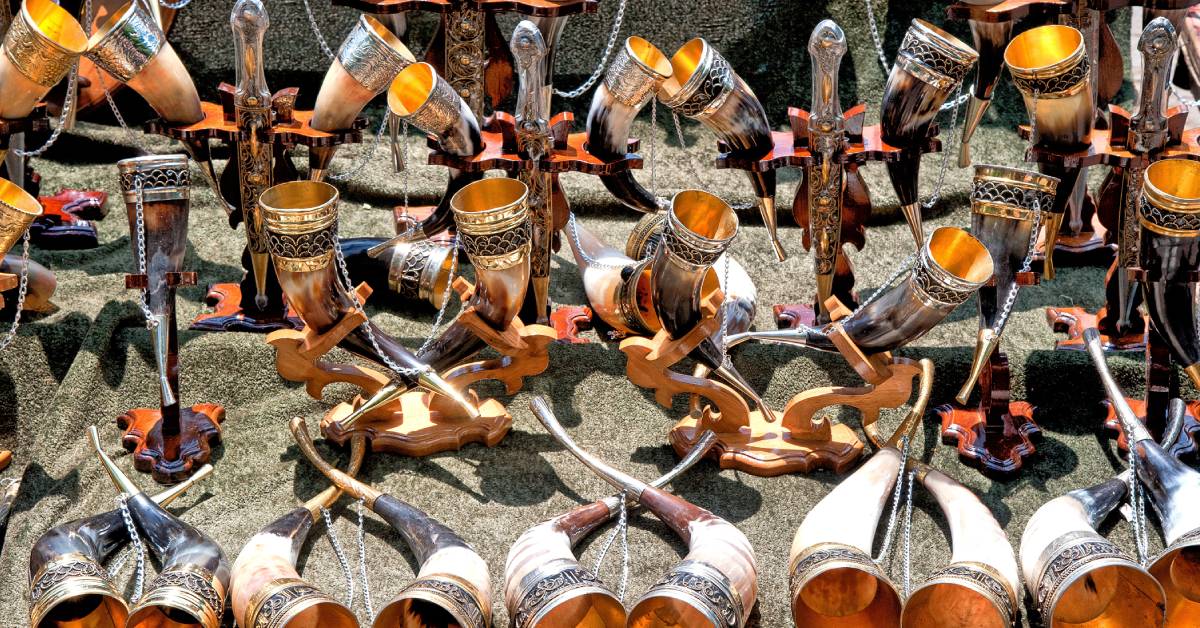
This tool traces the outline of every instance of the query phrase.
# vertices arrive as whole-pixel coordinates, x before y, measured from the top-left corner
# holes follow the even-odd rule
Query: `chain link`
[[[96,76],[112,113],[122,129],[129,142],[144,153],[148,152],[139,135],[131,129],[118,107],[104,79],[104,72],[98,72]],[[84,5],[85,13],[84,25],[88,36],[92,35],[93,9],[92,0],[86,0]],[[163,4],[169,8],[181,8],[186,5],[192,0],[186,0],[178,7],[168,6],[164,0]],[[146,0],[151,3],[157,0]]]
[[[882,565],[890,550],[900,509],[900,502],[903,490],[903,478],[898,476],[893,492],[891,510],[887,527],[880,551],[874,560],[877,564]],[[903,474],[906,468],[909,451],[909,436],[902,436],[901,447],[900,474]]]
[[[1138,468],[1140,464],[1134,448],[1130,447],[1129,456],[1132,478],[1130,484],[1130,503],[1133,515],[1131,521],[1136,548],[1139,565],[1145,566],[1148,564],[1148,535],[1145,514],[1145,491],[1138,477]]]
[[[140,292],[139,306],[142,310],[147,329],[155,329],[160,322],[155,316],[148,304],[148,272],[146,254],[143,190],[143,181],[142,176],[139,172],[134,178],[135,194],[135,227],[137,243],[138,265],[138,271],[145,279],[147,285],[142,288]]]
[[[565,92],[554,88],[554,94],[567,99],[573,99],[588,91],[603,75],[612,52],[615,48],[624,18],[627,0],[620,0],[616,14],[614,18],[610,34],[605,48],[595,69],[585,82],[575,89]]]
[[[940,200],[941,194],[944,188],[945,177],[948,167],[950,150],[944,147],[942,151],[940,169],[935,189],[930,199],[921,205],[926,209],[931,209]],[[956,97],[952,111],[951,121],[949,128],[953,131],[957,126],[960,99]],[[959,83],[957,94],[960,98],[962,96],[962,84]],[[961,138],[963,129],[959,129],[959,143],[961,143]]]
[[[309,0],[303,0],[303,4],[309,21],[310,26],[322,51],[329,60],[334,59],[334,54],[328,45],[326,40],[321,32],[311,7]]]
[[[27,295],[30,264],[30,233],[27,228],[23,236],[22,259],[22,268],[20,276],[14,313],[14,317],[9,330],[0,342],[0,351],[6,349],[15,339],[19,329],[25,300]]]
[[[904,598],[907,599],[911,593],[912,533],[913,505],[913,485],[916,473],[915,469],[907,473],[907,496],[906,500],[903,548],[903,584]]]
[[[872,0],[863,0],[865,5],[869,24],[869,28],[872,39],[879,62],[884,74],[889,75],[891,71],[891,65],[887,60],[883,47],[882,40],[874,11]],[[939,110],[944,111],[951,109],[956,109],[970,98],[970,93],[965,94],[961,93],[961,82],[960,85],[960,92],[954,100],[944,103]]]
[[[366,556],[364,522],[364,508],[365,500],[361,498],[356,502],[357,518],[357,531],[358,559],[360,575],[362,582],[362,591],[364,604],[367,614],[368,620],[373,621],[375,617],[366,564]]]
[[[328,176],[328,179],[335,182],[344,182],[352,179],[362,172],[367,165],[372,161],[379,147],[383,142],[383,136],[388,124],[388,114],[385,114],[382,118],[372,144],[368,150],[359,156],[358,160],[350,169],[343,173]]]
[[[599,571],[608,552],[619,535],[620,535],[623,553],[622,573],[618,591],[618,597],[623,603],[628,582],[630,558],[628,540],[628,527],[627,494],[623,492],[619,495],[620,503],[618,524],[606,540],[599,553],[593,567],[592,572],[594,576],[599,577]]]
[[[1033,224],[1026,254],[1019,272],[1026,273],[1030,271],[1042,222],[1042,214],[1040,202],[1034,199],[1034,210]],[[1003,304],[993,330],[994,334],[998,336],[1003,328],[1015,305],[1015,301],[1020,290],[1018,282],[1014,279],[1009,292]]]
[[[346,607],[353,612],[355,595],[355,582],[353,574],[347,560],[342,546],[335,530],[330,512],[327,508],[321,506],[321,512],[326,525],[326,533],[342,571],[346,583],[347,591]]]
[[[123,494],[116,498],[124,524],[130,537],[132,551],[136,558],[134,590],[129,601],[136,603],[142,596],[145,574],[145,549],[131,516],[127,503],[127,496]],[[123,565],[123,560],[119,567]]]
[[[678,113],[671,111],[674,127],[678,141],[682,149],[686,151],[688,147],[686,143]],[[729,203],[734,210],[743,211],[754,207],[756,203],[750,202],[742,202],[738,203]],[[692,163],[688,162],[688,169],[692,179],[698,183],[701,179],[700,175]],[[670,199],[658,199],[660,206],[667,207],[670,203]]]
[[[66,123],[76,105],[77,98],[76,91],[79,64],[77,60],[70,71],[62,109],[56,126],[47,140],[41,147],[31,151],[20,149],[12,149],[15,154],[24,158],[39,157],[53,146],[66,127]]]

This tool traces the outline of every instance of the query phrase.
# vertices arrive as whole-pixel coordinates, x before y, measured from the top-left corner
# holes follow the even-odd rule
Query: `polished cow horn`
[[[26,117],[43,97],[68,74],[87,47],[87,37],[79,23],[69,12],[50,0],[24,0],[18,15],[14,18],[4,38],[3,53],[0,57],[0,119],[17,119]]]
[[[415,62],[415,58],[405,45],[378,20],[368,15],[362,15],[344,41],[324,78],[313,109],[310,126],[319,131],[331,132],[349,128],[362,110],[373,98],[384,91],[399,71]],[[310,179],[318,181],[322,180],[336,150],[335,146],[310,148]]]
[[[491,587],[487,564],[470,546],[451,530],[422,511],[396,498],[366,485],[335,469],[320,457],[308,433],[303,419],[294,418],[289,425],[295,440],[305,457],[340,489],[353,497],[364,500],[366,506],[385,520],[402,536],[420,564],[416,580],[404,589],[377,614],[373,625],[377,628],[398,626],[436,628],[453,625],[462,628],[487,628],[491,623]]]
[[[1195,385],[1200,386],[1200,337],[1195,324],[1193,298],[1196,288],[1194,276],[1200,265],[1200,164],[1186,159],[1165,159],[1151,164],[1145,171],[1140,218],[1141,230],[1139,250],[1139,264],[1143,270],[1147,310],[1155,329],[1166,341],[1173,355]]]
[[[325,182],[294,181],[272,186],[259,197],[268,243],[277,277],[290,306],[295,309],[307,326],[317,333],[323,333],[335,327],[344,316],[358,307],[339,282],[333,258],[337,237],[338,190]],[[419,384],[456,402],[474,416],[478,416],[478,409],[455,388],[414,356],[397,341],[368,321],[344,338],[340,344],[343,348],[380,364],[392,363],[419,372],[416,376],[400,375],[407,387]]]
[[[988,281],[993,276],[993,263],[986,247],[966,231],[953,227],[940,227],[930,235],[907,278],[846,319],[832,323],[823,329],[801,328],[790,330],[749,332],[729,335],[727,345],[732,346],[748,340],[756,340],[809,347],[828,352],[838,351],[828,332],[838,326],[866,355],[891,351],[919,338],[940,322]]]
[[[43,209],[39,201],[33,196],[16,184],[6,179],[0,179],[0,255],[7,254],[22,237],[36,217],[42,215]]]
[[[581,506],[532,528],[523,533],[510,549],[505,568],[505,600],[515,628],[551,628],[586,625],[596,628],[624,628],[626,624],[626,611],[618,597],[598,578],[580,565],[572,550],[576,543],[619,513],[621,495],[616,495]],[[715,442],[715,434],[707,430],[690,451],[673,469],[649,485],[661,489],[700,460]]]
[[[454,245],[428,240],[386,243],[384,238],[373,237],[341,238],[340,243],[352,283],[366,282],[374,291],[372,297],[391,295],[407,303],[427,303],[437,307],[442,304],[449,288],[449,275],[455,266]]]
[[[28,276],[27,290],[22,310],[26,312],[49,313],[55,311],[56,307],[51,301],[57,286],[56,276],[50,269],[32,259],[26,261],[20,255],[6,255],[0,261],[0,273],[14,274],[19,276],[27,272]]]
[[[148,545],[162,566],[158,577],[149,584],[142,596],[129,613],[127,626],[150,625],[168,627],[199,626],[203,628],[218,628],[221,624],[229,581],[229,565],[221,548],[196,528],[180,520],[147,497],[116,465],[104,452],[95,426],[90,426],[89,433],[91,443],[115,486],[126,495],[128,509]]]
[[[1019,289],[1016,283],[1016,274],[1031,251],[1033,231],[1042,216],[1048,216],[1059,180],[1036,172],[1001,166],[979,165],[975,169],[971,198],[972,218],[972,233],[987,249],[993,262],[994,286],[981,288],[979,292],[979,333],[970,371],[956,398],[960,404],[965,404],[990,357],[998,344],[1007,320],[1009,301]]]
[[[670,60],[655,46],[641,37],[631,36],[615,53],[603,80],[596,90],[587,119],[587,151],[605,161],[619,159],[627,153],[630,129],[635,118],[673,72]],[[601,181],[611,194],[627,206],[641,212],[655,212],[660,209],[659,200],[636,181],[631,170],[599,177]]]
[[[231,609],[240,628],[287,628],[313,627],[358,628],[358,622],[352,611],[301,578],[296,569],[297,558],[311,528],[321,515],[321,510],[330,506],[342,495],[341,490],[333,486],[263,528],[249,540],[233,563],[231,579]],[[352,476],[358,472],[366,449],[366,438],[354,438],[346,473]]]
[[[974,48],[979,54],[971,95],[965,113],[964,126],[962,131],[958,165],[963,168],[971,165],[970,142],[990,105],[993,92],[1003,66],[1003,53],[1012,37],[1014,20],[992,22],[970,19],[968,23],[972,34]],[[975,6],[989,6],[1000,3],[996,0],[975,0],[966,3]]]
[[[449,203],[453,210],[460,242],[476,270],[476,287],[464,310],[469,308],[497,332],[508,328],[524,302],[531,272],[530,255],[531,226],[528,201],[528,187],[517,179],[493,178],[471,183],[455,194]],[[461,363],[481,351],[487,345],[477,334],[457,319],[432,344],[421,360],[438,373]],[[403,380],[393,380],[341,421],[342,426],[349,426],[366,414],[398,398],[407,388]]]
[[[796,533],[791,548],[789,568],[792,614],[795,625],[818,627],[850,626],[865,627],[900,625],[901,601],[894,585],[871,557],[873,539],[886,502],[900,473],[901,453],[891,446],[879,450],[855,472],[842,481],[809,511]]]
[[[539,396],[530,401],[531,409],[548,432],[572,454],[597,475],[645,506],[672,529],[688,546],[688,555],[641,598],[630,612],[627,627],[632,628],[648,628],[652,626],[686,626],[693,628],[704,626],[739,628],[744,626],[757,598],[757,566],[753,549],[743,533],[727,521],[674,495],[648,485],[608,465],[580,448],[566,433],[543,398]]]
[[[172,124],[192,124],[204,118],[200,98],[190,75],[154,18],[139,0],[131,0],[116,11],[89,39],[86,56],[102,69],[140,94],[163,120]]]
[[[1150,571],[1162,586],[1166,596],[1166,616],[1168,625],[1186,625],[1194,622],[1200,611],[1200,541],[1200,514],[1195,507],[1200,501],[1200,473],[1179,461],[1154,440],[1148,430],[1133,412],[1107,367],[1098,333],[1095,329],[1087,329],[1084,334],[1087,348],[1126,436],[1131,454],[1137,456],[1136,468],[1139,479],[1148,490],[1151,502],[1160,520],[1166,549],[1151,561]],[[1173,399],[1173,407],[1183,403]]]
[[[885,85],[880,114],[881,138],[890,144],[906,150],[898,160],[886,162],[887,170],[900,202],[901,210],[919,247],[925,240],[918,190],[920,159],[920,145],[926,141],[932,124],[942,105],[956,90],[978,57],[976,51],[952,35],[920,19],[914,19],[901,44]]]
[[[905,627],[924,628],[974,626],[978,628],[1007,628],[1016,624],[1019,605],[1020,583],[1017,564],[1010,541],[992,513],[973,492],[955,480],[936,470],[920,463],[916,476],[934,496],[949,523],[952,542],[951,564],[936,571],[908,597],[902,611],[901,625]]]
[[[696,38],[683,45],[671,58],[672,74],[662,84],[658,93],[659,100],[674,112],[699,121],[712,131],[734,153],[751,158],[762,157],[775,148],[770,125],[763,106],[751,89],[717,50],[702,38]],[[753,185],[759,209],[778,260],[786,260],[786,253],[778,238],[775,199],[776,178],[774,169],[764,172],[746,171]]]
[[[34,628],[66,628],[76,626],[101,626],[114,628],[125,626],[129,608],[101,565],[130,538],[120,509],[65,523],[49,530],[34,543],[29,560],[30,586],[30,625]],[[206,464],[181,483],[153,497],[154,502],[164,507],[212,473],[212,466]]]

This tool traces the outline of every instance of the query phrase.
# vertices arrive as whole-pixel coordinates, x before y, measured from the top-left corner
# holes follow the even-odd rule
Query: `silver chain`
[[[1130,485],[1130,503],[1132,507],[1133,516],[1131,521],[1139,564],[1145,566],[1148,562],[1148,535],[1145,514],[1145,491],[1138,477],[1139,460],[1134,450],[1135,445],[1131,445],[1129,449],[1130,466],[1132,471],[1132,479]]]
[[[897,479],[893,492],[891,510],[887,527],[880,551],[874,560],[877,564],[882,565],[890,550],[900,509],[900,501],[903,490],[903,474],[906,468],[909,451],[909,437],[906,435],[902,437],[901,446],[900,475]]]
[[[616,14],[614,18],[610,34],[604,50],[596,68],[584,83],[575,89],[567,92],[555,89],[553,94],[568,99],[573,99],[588,91],[603,75],[612,52],[615,48],[624,18],[627,0],[620,0]]]
[[[900,265],[868,298],[864,300],[847,316],[838,321],[843,324],[852,320],[869,305],[875,301],[903,275],[910,271],[916,260],[917,252],[912,252]],[[823,336],[827,333],[824,329],[801,324],[795,328],[810,334]]]
[[[141,137],[132,130],[121,113],[104,79],[104,72],[98,72],[96,75],[109,107],[130,143],[144,152],[148,152],[142,142]],[[84,5],[85,13],[85,28],[89,38],[92,34],[93,10],[92,0],[86,0]],[[181,8],[191,1],[185,0],[180,7],[168,6],[164,0],[163,5],[174,9]],[[151,3],[157,0],[146,0]]]
[[[361,498],[356,502],[357,518],[357,531],[358,559],[360,575],[362,582],[362,591],[364,604],[368,619],[373,621],[375,617],[371,595],[366,563],[366,556],[364,522],[364,508],[365,500]]]
[[[719,333],[720,335],[719,345],[721,348],[721,365],[728,367],[733,366],[728,355],[728,348],[726,344],[726,338],[728,334],[728,327],[730,315],[729,309],[732,304],[732,300],[729,295],[729,268],[731,264],[731,260],[726,253],[724,257],[724,264],[722,282],[723,300],[720,307],[720,313],[721,317]]]
[[[907,493],[905,513],[903,560],[903,584],[904,598],[907,599],[911,593],[912,535],[913,503],[913,486],[916,470],[914,469],[907,474]]]
[[[334,59],[334,54],[328,45],[320,29],[310,5],[309,0],[303,0],[304,7],[312,30],[321,49],[328,59]]]
[[[368,150],[358,157],[358,161],[347,171],[339,174],[327,176],[331,181],[342,182],[352,179],[358,175],[373,159],[380,145],[383,141],[383,136],[388,123],[388,114],[384,114],[382,118],[372,144]]]
[[[23,236],[22,261],[23,265],[21,270],[15,306],[14,317],[9,330],[0,342],[0,351],[6,349],[15,339],[19,329],[23,308],[27,293],[30,262],[30,233],[27,228]]]
[[[657,117],[657,96],[651,99],[651,126],[649,156],[650,160],[650,190],[651,196],[661,208],[662,203],[657,194],[657,134],[658,130]]]
[[[674,127],[679,144],[686,152],[687,146],[678,113],[672,110],[672,115]],[[742,202],[738,203],[729,203],[733,209],[740,211],[746,210],[754,207],[756,203],[750,202]],[[688,165],[689,171],[694,181],[698,182],[701,180],[699,172],[695,168],[689,161]],[[659,203],[664,206],[669,204],[669,199],[659,199]]]
[[[70,72],[62,109],[56,126],[45,143],[40,147],[31,151],[20,149],[12,149],[15,154],[24,158],[39,157],[54,145],[66,126],[66,122],[76,105],[76,88],[79,64],[77,60]]]
[[[1035,199],[1033,210],[1033,224],[1026,254],[1018,273],[1028,273],[1031,268],[1042,220],[1042,214],[1040,202]],[[996,323],[992,329],[997,336],[1003,328],[1013,308],[1020,289],[1018,282],[1014,279],[1011,288],[1001,309]]]
[[[355,582],[352,570],[350,568],[342,546],[335,530],[330,512],[327,508],[321,506],[321,512],[326,525],[326,533],[342,571],[346,583],[347,593],[346,607],[353,612],[355,595]]]
[[[599,571],[608,552],[619,535],[622,543],[623,556],[621,578],[618,590],[618,597],[620,601],[624,601],[628,581],[630,558],[628,540],[628,529],[627,494],[623,492],[619,495],[620,503],[618,524],[606,540],[599,553],[593,567],[592,572],[594,576],[599,577]]]
[[[869,29],[880,65],[885,75],[891,74],[891,64],[888,62],[883,48],[882,41],[874,11],[872,0],[863,0],[865,5],[869,24]],[[945,103],[941,106],[940,111],[944,111],[952,108],[956,109],[968,100],[971,95],[961,93],[961,83],[960,86],[960,92],[954,100]]]
[[[943,147],[939,173],[935,189],[930,199],[922,204],[925,209],[931,209],[938,201],[944,188],[945,175],[948,168],[948,159],[951,151]],[[957,92],[958,96],[953,102],[951,120],[949,128],[953,131],[957,127],[957,123],[962,94],[962,84],[960,81]],[[962,129],[959,129],[959,136],[961,144]]]
[[[136,198],[135,205],[135,227],[137,243],[138,265],[138,271],[147,283],[140,291],[139,305],[143,313],[147,329],[155,329],[159,323],[148,304],[148,285],[149,281],[146,256],[146,250],[143,193],[143,183],[142,176],[139,172],[134,179],[135,194]]]
[[[145,573],[145,549],[131,516],[127,503],[127,496],[123,494],[116,498],[125,525],[130,537],[132,551],[136,559],[134,590],[129,601],[136,603],[142,596]],[[124,561],[115,566],[118,571],[123,565]],[[115,575],[110,571],[110,576]]]
[[[576,214],[570,212],[568,218],[568,229],[576,251],[589,265],[599,269],[618,270],[623,269],[637,262],[636,261],[625,264],[612,264],[601,262],[593,258],[584,251],[582,247],[579,239]]]

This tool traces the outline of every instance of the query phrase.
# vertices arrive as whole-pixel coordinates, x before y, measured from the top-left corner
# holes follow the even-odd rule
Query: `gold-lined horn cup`
[[[1013,38],[1004,52],[1004,58],[1014,83],[1024,100],[1029,118],[1036,131],[1035,143],[1054,148],[1076,148],[1087,145],[1090,141],[1094,117],[1094,107],[1092,99],[1090,63],[1083,34],[1078,29],[1063,25],[1046,25],[1031,29]]]
[[[106,570],[92,558],[79,554],[63,555],[45,566],[31,578],[30,593],[30,626],[34,628],[55,628],[81,625],[85,622],[93,622],[97,625],[114,626],[124,626],[129,613],[126,601],[110,579]]]
[[[87,37],[78,21],[67,11],[50,0],[23,0],[20,10],[12,21],[4,38],[3,53],[0,57],[0,118],[15,119],[27,116],[44,96],[67,75],[87,48]]]
[[[6,255],[26,232],[34,219],[43,213],[43,208],[38,200],[15,183],[5,179],[0,179],[0,255]]]
[[[528,186],[516,179],[494,178],[474,182],[456,193],[450,203],[462,245],[476,269],[501,270],[513,267],[528,259],[531,238],[528,199]]]
[[[202,628],[220,628],[225,606],[225,590],[219,579],[209,571],[197,565],[182,565],[175,569],[164,571],[149,584],[144,594],[130,611],[126,626],[153,626],[165,628],[183,628],[189,626],[198,626]]]
[[[341,603],[300,578],[280,578],[270,582],[251,597],[245,619],[240,619],[240,625],[246,628],[295,628],[302,627],[341,628],[359,628],[359,622],[352,612]]]
[[[429,63],[415,63],[402,69],[391,82],[387,92],[387,101],[391,113],[415,126],[422,131],[435,137],[442,149],[460,156],[475,155],[482,148],[479,119],[454,88]]]
[[[281,271],[304,272],[327,267],[333,256],[332,242],[336,239],[339,196],[337,189],[323,182],[293,181],[270,187],[259,198],[269,247],[276,265]]]

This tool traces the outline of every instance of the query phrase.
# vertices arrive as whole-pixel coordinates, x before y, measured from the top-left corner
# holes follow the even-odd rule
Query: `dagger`
[[[825,301],[831,297],[837,257],[840,247],[843,168],[838,160],[845,146],[845,125],[838,95],[838,73],[841,61],[848,48],[845,33],[834,21],[828,19],[819,23],[810,36],[808,47],[812,65],[812,101],[808,123],[809,147],[814,159],[806,168],[805,174],[808,179],[809,211],[809,231],[812,244],[819,310],[822,317],[828,317]]]
[[[532,161],[532,169],[522,170],[519,179],[530,187],[528,200],[532,225],[531,260],[531,283],[533,287],[538,323],[546,323],[549,303],[549,277],[552,241],[554,235],[551,186],[553,176],[540,170],[541,160],[549,154],[550,138],[547,117],[552,88],[546,81],[549,48],[540,30],[532,21],[523,20],[516,27],[510,41],[510,48],[516,61],[519,86],[515,120],[518,149]]]
[[[255,303],[259,309],[265,309],[268,302],[266,288],[269,254],[262,216],[258,206],[258,196],[271,185],[272,164],[270,91],[267,86],[263,69],[263,40],[270,21],[262,0],[237,0],[229,20],[234,36],[236,63],[236,88],[234,104],[238,132],[237,151],[240,201],[256,290]]]

